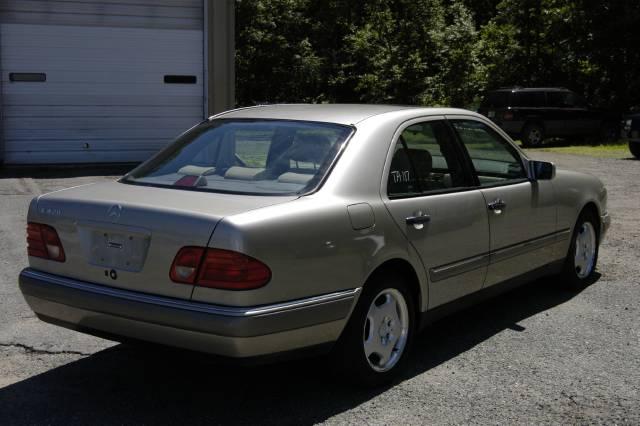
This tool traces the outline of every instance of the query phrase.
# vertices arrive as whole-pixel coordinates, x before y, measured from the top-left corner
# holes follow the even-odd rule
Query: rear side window
[[[201,124],[188,132],[158,155],[135,169],[122,180],[127,183],[180,188],[192,188],[205,191],[250,194],[300,194],[312,190],[327,173],[353,129],[348,126],[334,124],[280,120],[215,120]]]
[[[465,186],[466,183],[462,166],[454,149],[453,141],[445,123],[434,121],[411,125],[404,130],[395,146],[388,177],[387,192],[390,197],[410,196],[435,191],[459,188]]]
[[[481,186],[488,186],[519,181],[527,177],[520,157],[515,149],[506,141],[483,123],[469,120],[456,120],[451,122],[460,139],[466,148]]]
[[[517,107],[544,107],[546,103],[545,98],[545,93],[543,92],[530,91],[530,92],[523,91],[521,92],[514,92],[512,99],[513,99],[512,106]]]

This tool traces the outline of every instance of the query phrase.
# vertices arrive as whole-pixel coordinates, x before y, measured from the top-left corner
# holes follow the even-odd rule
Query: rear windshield
[[[197,126],[186,133],[159,154],[132,171],[121,180],[127,183],[205,191],[263,195],[277,195],[300,194],[311,191],[320,183],[331,167],[349,136],[353,131],[352,127],[335,124],[281,120],[214,120]]]

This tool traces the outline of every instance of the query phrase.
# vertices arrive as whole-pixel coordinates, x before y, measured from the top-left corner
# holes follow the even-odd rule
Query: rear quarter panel
[[[397,258],[406,259],[417,271],[421,270],[421,263],[407,241],[395,229],[382,205],[372,205],[376,224],[368,229],[354,230],[347,211],[347,206],[355,203],[351,200],[332,196],[322,196],[318,194],[278,206],[274,206],[225,218],[217,227],[208,246],[243,252],[265,263],[272,271],[272,279],[264,288],[248,291],[229,291],[198,287],[194,289],[192,300],[234,306],[252,306],[298,299],[362,286],[375,268],[387,260]]]

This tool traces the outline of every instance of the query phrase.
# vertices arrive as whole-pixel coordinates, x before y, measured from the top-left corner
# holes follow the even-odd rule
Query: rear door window
[[[445,122],[439,121],[431,121],[411,125],[402,132],[395,146],[390,168],[387,184],[387,192],[390,197],[398,197],[424,194],[435,191],[453,190],[467,186],[467,181],[464,170],[450,133]]]

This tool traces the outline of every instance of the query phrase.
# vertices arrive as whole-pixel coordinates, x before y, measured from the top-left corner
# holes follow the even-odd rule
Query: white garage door
[[[180,133],[204,118],[203,0],[179,0],[39,1],[3,0],[0,4],[0,65],[2,73],[2,125],[4,160],[6,164],[35,163],[126,162],[145,160]]]

